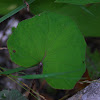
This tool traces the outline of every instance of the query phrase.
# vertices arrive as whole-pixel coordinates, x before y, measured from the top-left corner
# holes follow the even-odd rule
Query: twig
[[[24,84],[26,83],[21,82],[24,86],[31,90],[32,90],[32,92],[39,96],[44,100],[46,100],[45,97],[44,97],[38,93],[34,91],[34,90],[29,87],[27,86],[29,85]]]
[[[7,50],[9,48],[4,47],[2,48],[0,48],[0,50]]]
[[[90,81],[86,80],[86,81],[79,82],[80,84],[87,83],[91,83],[96,82],[100,83],[100,81],[96,80]]]
[[[25,3],[27,7],[27,11],[29,12],[30,11],[28,2],[25,1],[27,0],[24,0],[24,4]]]

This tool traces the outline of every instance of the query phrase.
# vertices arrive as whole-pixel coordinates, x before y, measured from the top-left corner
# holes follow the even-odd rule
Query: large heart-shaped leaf
[[[36,16],[30,19],[25,20],[20,23],[19,24],[17,28],[10,37],[7,44],[8,44],[8,47],[12,61],[13,61],[17,64],[22,66],[27,67],[34,65],[38,65],[41,61],[43,65],[43,74],[57,73],[61,73],[65,72],[68,74],[59,75],[59,77],[46,78],[47,82],[53,87],[59,89],[69,89],[73,88],[75,84],[81,77],[85,70],[85,62],[84,64],[85,58],[85,51],[86,45],[83,37],[76,24],[67,16],[65,16],[58,14],[50,12],[46,12]]]
[[[56,0],[56,2],[67,3],[75,4],[80,5],[84,5],[92,3],[98,3],[99,2],[100,4],[100,0]]]

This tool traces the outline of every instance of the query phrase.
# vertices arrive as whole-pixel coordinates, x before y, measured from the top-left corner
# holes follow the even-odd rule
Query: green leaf
[[[80,6],[63,3],[55,3],[54,0],[36,0],[35,2],[30,5],[30,9],[33,14],[37,14],[41,13],[45,11],[51,11],[59,13],[64,15],[69,16],[76,22],[80,30],[84,36],[89,37],[96,37],[100,36],[100,27],[99,29],[100,24],[99,26],[100,20],[100,4],[98,3],[99,4],[94,4],[86,6],[81,6],[80,8]]]
[[[67,3],[79,5],[84,5],[92,3],[100,3],[100,0],[57,0],[54,2],[63,3]]]
[[[97,79],[100,75],[100,54],[98,50],[95,50],[95,52],[91,53],[91,51],[89,47],[87,47],[87,55],[86,64],[90,75],[91,79]]]
[[[85,58],[85,52],[86,44],[82,35],[77,26],[73,21],[72,19],[71,19],[67,16],[65,16],[51,12],[46,12],[36,16],[30,19],[25,20],[20,23],[19,24],[17,28],[10,37],[7,42],[8,47],[11,59],[13,61],[17,64],[22,66],[27,67],[34,65],[39,65],[41,61],[43,65],[43,74],[57,73],[70,72],[70,71],[74,73],[72,73],[65,75],[58,76],[60,77],[60,79],[58,78],[46,79],[49,84],[53,87],[59,89],[69,89],[73,88],[76,83],[81,77],[83,74],[85,70],[85,62],[84,64]],[[75,78],[78,77],[78,78],[74,80],[66,79],[69,78]]]
[[[91,6],[87,7],[85,7],[87,10],[91,12],[91,14],[87,12],[83,9],[80,8],[80,6],[72,5],[68,4],[70,5],[66,5],[60,9],[59,13],[63,14],[67,16],[67,15],[71,17],[77,24],[80,30],[83,34],[84,36],[91,37],[96,37],[100,36],[100,30],[99,26],[100,20],[100,13],[99,12],[100,8],[100,4],[95,4]]]
[[[0,18],[0,23],[7,19],[8,18],[15,14],[21,10],[26,7],[26,4],[24,4],[22,5],[10,12],[4,16]],[[29,4],[30,4],[34,1],[36,0],[29,0],[28,3]]]
[[[12,91],[6,90],[4,90],[0,92],[0,100],[28,100],[23,96],[22,95],[19,91],[15,90],[10,90]]]

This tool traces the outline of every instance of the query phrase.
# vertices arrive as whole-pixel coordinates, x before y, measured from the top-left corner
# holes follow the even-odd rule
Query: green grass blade
[[[10,69],[6,71],[0,73],[0,76],[2,74],[6,75],[10,74],[24,70],[29,68],[31,67],[25,68],[27,67],[17,67],[19,68]]]
[[[26,7],[26,4],[24,4],[20,6],[9,13],[4,16],[0,18],[0,23],[7,19],[8,18],[15,14],[21,10]],[[29,0],[28,3],[29,4],[30,4],[34,1],[36,0]]]
[[[67,72],[56,73],[44,74],[32,75],[19,76],[18,75],[19,78],[28,79],[36,79],[49,78],[55,77],[67,74],[73,73],[79,71],[78,69],[77,71],[73,71]],[[61,78],[62,78],[62,77],[61,76]],[[76,78],[77,78],[77,77],[76,76]]]

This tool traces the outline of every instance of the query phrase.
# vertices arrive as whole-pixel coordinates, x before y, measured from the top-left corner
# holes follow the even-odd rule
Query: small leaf
[[[12,91],[6,90],[4,90],[0,92],[0,100],[28,100],[23,96],[22,95],[19,91],[15,90],[10,90]]]
[[[42,13],[42,14],[38,16],[38,15],[30,19],[22,21],[18,26],[17,28],[9,38],[8,42],[7,43],[9,51],[12,61],[13,61],[21,66],[28,67],[33,65],[39,65],[40,61],[43,65],[43,74],[60,73],[66,72],[70,72],[71,71],[72,73],[65,75],[58,76],[61,78],[50,78],[46,79],[49,84],[53,87],[59,89],[69,89],[73,88],[75,84],[81,77],[85,70],[85,63],[83,63],[85,60],[85,52],[86,44],[83,37],[76,24],[67,16],[65,16],[58,14],[50,12],[45,12],[47,13]],[[69,78],[77,78],[73,80],[68,79]],[[14,49],[17,52],[13,52]]]

